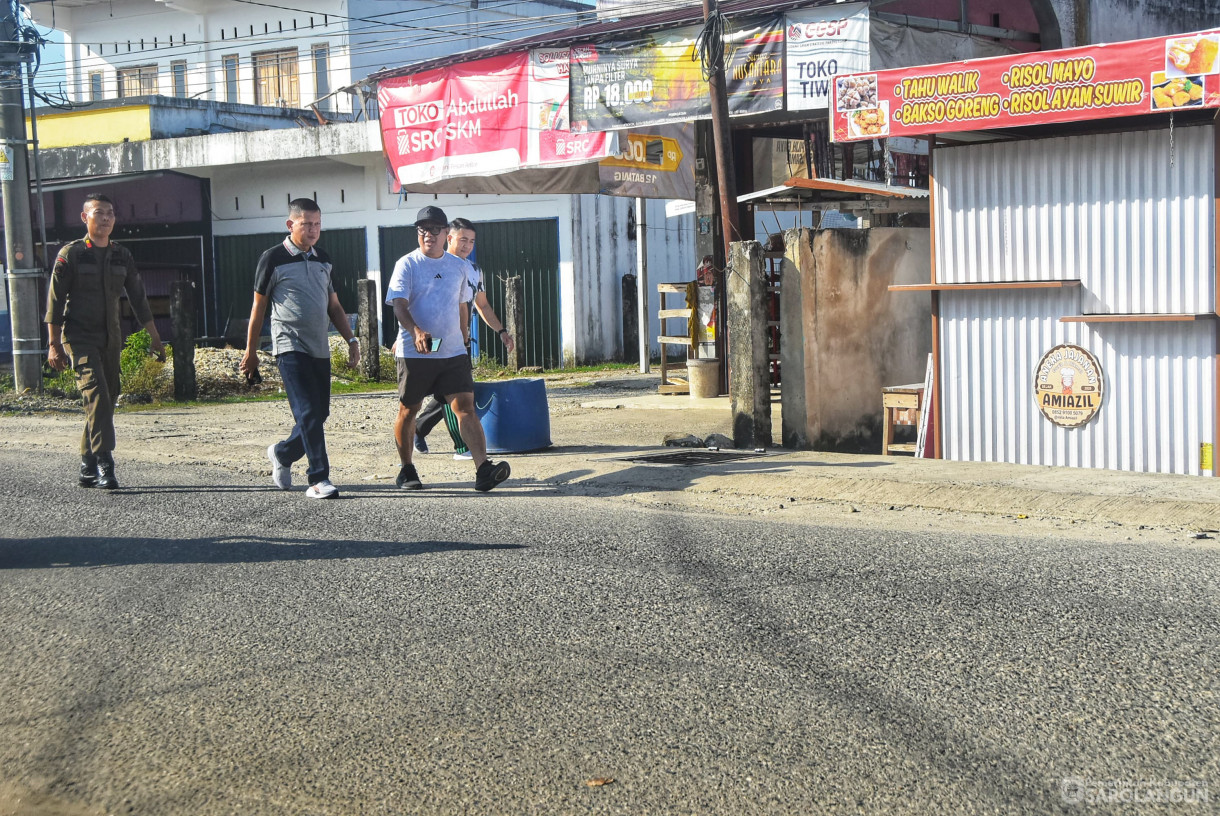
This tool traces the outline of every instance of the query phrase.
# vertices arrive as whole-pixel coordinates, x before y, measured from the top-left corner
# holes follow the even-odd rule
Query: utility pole
[[[724,62],[722,57],[710,66],[709,86],[719,199],[724,254],[726,266],[731,256],[730,246],[733,239],[740,234],[738,219],[738,206],[736,188]],[[703,7],[706,21],[719,14],[718,0],[703,0]],[[717,54],[723,54],[723,41],[709,46],[715,48]]]
[[[723,51],[723,40],[705,43],[705,48],[717,56],[707,65],[710,96],[717,182],[722,228],[724,267],[718,287],[716,332],[715,336],[717,357],[720,363],[720,393],[725,393],[728,387],[727,340],[726,334],[727,284],[726,274],[732,256],[730,247],[734,237],[739,235],[738,208],[733,158]],[[705,23],[719,15],[718,0],[703,0]],[[705,30],[720,30],[709,25]]]
[[[29,59],[29,46],[19,38],[18,6],[10,1],[3,8],[0,24],[0,145],[5,161],[0,164],[0,190],[3,196],[7,276],[12,333],[15,385],[17,392],[40,391],[43,351],[39,310],[39,286],[45,271],[35,263],[30,208],[29,175],[22,76],[22,64]]]

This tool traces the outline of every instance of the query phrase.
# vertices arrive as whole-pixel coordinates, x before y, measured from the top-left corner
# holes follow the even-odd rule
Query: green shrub
[[[146,330],[141,329],[128,337],[120,356],[120,365],[122,390],[132,402],[158,402],[171,399],[173,391],[172,379],[165,373],[165,364],[150,355],[151,347],[151,337]],[[167,356],[173,353],[168,344],[165,348]]]
[[[44,363],[43,370],[43,387],[45,392],[71,399],[80,399],[80,393],[76,382],[75,373],[70,365],[58,373]]]
[[[363,376],[359,368],[355,369],[348,368],[347,363],[349,356],[349,344],[339,336],[335,335],[330,338],[332,377],[356,383],[370,382],[367,378]],[[380,358],[380,371],[379,382],[396,382],[397,377],[394,356],[388,348],[382,346],[378,346]]]

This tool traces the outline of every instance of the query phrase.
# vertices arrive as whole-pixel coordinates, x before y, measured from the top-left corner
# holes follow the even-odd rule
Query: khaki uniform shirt
[[[124,289],[137,319],[142,326],[153,319],[143,283],[130,251],[112,240],[107,247],[98,247],[87,238],[69,242],[59,252],[52,272],[45,323],[62,324],[63,343],[100,347],[122,342],[120,299]]]

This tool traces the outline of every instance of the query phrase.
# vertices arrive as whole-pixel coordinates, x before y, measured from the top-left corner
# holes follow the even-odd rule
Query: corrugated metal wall
[[[937,232],[936,279],[944,283],[1081,279],[1084,293],[1081,309],[1089,313],[1202,313],[1214,310],[1213,173],[1213,126],[1153,130],[1009,142],[935,150],[935,179]]]
[[[1038,465],[1060,465],[1200,475],[1199,444],[1212,441],[1216,422],[1215,379],[1216,330],[1212,321],[1181,323],[1060,323],[1059,316],[1077,312],[1078,293],[1071,290],[1017,290],[942,293],[941,326],[944,457],[951,460],[994,461]],[[1035,402],[1034,373],[1043,354],[1062,342],[1083,346],[1097,358],[1105,379],[1105,396],[1098,415],[1084,426],[1068,430],[1043,418]]]
[[[1058,289],[995,289],[973,292],[945,291],[940,294],[941,387],[945,457],[949,459],[1090,467],[1200,475],[1200,442],[1216,443],[1216,321],[1061,323],[1062,316],[1096,313],[1210,314],[1215,308],[1213,127],[1176,128],[1171,141],[1169,130],[1082,136],[936,150],[937,281],[943,283],[1081,279],[1081,286]],[[1106,383],[1100,412],[1084,426],[1067,430],[1043,418],[1035,403],[1034,372],[1043,354],[1062,342],[1079,345],[1097,357]]]
[[[576,287],[575,329],[585,341],[577,350],[577,364],[623,358],[624,343],[636,346],[638,337],[622,337],[623,302],[621,281],[624,275],[637,273],[637,248],[633,198],[582,194],[572,225]],[[655,338],[662,333],[657,313],[659,302],[656,284],[692,281],[697,267],[694,216],[689,214],[667,219],[664,200],[650,200],[646,202],[649,292],[648,296],[649,336],[652,354],[659,354],[660,347]],[[677,347],[669,347],[672,356]],[[674,329],[676,323],[666,324]]]

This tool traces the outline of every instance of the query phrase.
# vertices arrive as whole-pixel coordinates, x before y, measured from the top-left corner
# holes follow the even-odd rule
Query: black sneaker
[[[396,484],[398,488],[408,490],[419,490],[424,487],[413,464],[407,464],[402,466],[396,479]]]
[[[98,478],[96,484],[97,489],[110,490],[117,489],[119,485],[115,472],[115,467],[113,459],[109,453],[104,453],[97,456],[97,466]]]
[[[489,491],[508,478],[511,471],[510,464],[504,461],[496,463],[486,460],[476,471],[475,489],[482,492]]]
[[[417,452],[422,453],[428,453],[429,449],[425,437],[418,434],[416,434],[414,438],[414,447]]]
[[[80,467],[78,484],[82,487],[89,488],[96,486],[98,479],[97,459],[93,454],[82,455]]]

